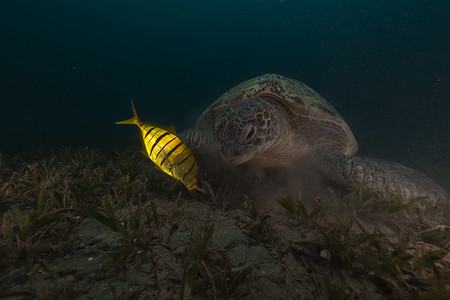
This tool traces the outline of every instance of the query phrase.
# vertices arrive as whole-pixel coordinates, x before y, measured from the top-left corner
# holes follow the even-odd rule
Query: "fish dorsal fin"
[[[171,133],[175,135],[176,135],[176,131],[174,126],[172,123],[166,130]]]
[[[176,135],[176,131],[174,126],[172,123],[170,126],[166,126],[153,123],[149,122],[144,122],[144,124],[154,127],[157,127],[165,130],[172,134]]]

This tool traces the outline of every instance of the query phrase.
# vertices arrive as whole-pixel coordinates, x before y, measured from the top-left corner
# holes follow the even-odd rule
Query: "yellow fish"
[[[197,163],[193,154],[189,148],[177,137],[173,126],[165,129],[157,125],[140,121],[137,114],[132,100],[133,117],[115,124],[135,124],[140,128],[141,136],[144,148],[142,152],[154,162],[159,169],[180,181],[190,190],[197,189]]]

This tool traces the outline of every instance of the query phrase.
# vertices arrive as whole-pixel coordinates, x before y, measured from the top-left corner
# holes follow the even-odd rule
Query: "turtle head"
[[[251,98],[239,102],[231,106],[216,117],[214,128],[214,133],[220,144],[222,157],[226,162],[236,164],[241,164],[254,158],[258,153],[262,152],[271,146],[279,136],[280,132],[277,112],[270,103],[260,98]]]

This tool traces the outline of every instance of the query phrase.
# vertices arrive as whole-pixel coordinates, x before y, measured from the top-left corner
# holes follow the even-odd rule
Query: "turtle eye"
[[[239,133],[237,137],[237,141],[241,144],[248,144],[252,142],[256,135],[256,133],[257,131],[255,126],[247,123],[248,124],[241,125],[240,128]]]
[[[246,140],[249,141],[255,136],[256,132],[256,130],[254,126],[251,126],[251,127],[248,133],[247,132]]]

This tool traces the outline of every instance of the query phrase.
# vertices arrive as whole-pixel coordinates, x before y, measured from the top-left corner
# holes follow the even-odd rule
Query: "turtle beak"
[[[250,160],[254,157],[253,153],[251,151],[249,152],[246,146],[235,142],[236,141],[230,141],[228,142],[222,143],[221,148],[221,156],[225,163],[235,165],[242,164]]]
[[[239,165],[247,162],[250,159],[246,159],[243,157],[233,157],[227,158],[222,156],[223,159],[226,164],[233,165]]]

